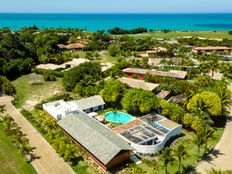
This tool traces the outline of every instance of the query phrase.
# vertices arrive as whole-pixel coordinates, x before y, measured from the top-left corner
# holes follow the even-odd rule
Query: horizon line
[[[94,15],[99,14],[232,14],[232,12],[136,12],[138,13],[134,12],[93,12],[95,13],[91,12],[79,12],[81,13],[77,12],[0,12],[0,14],[96,14]]]

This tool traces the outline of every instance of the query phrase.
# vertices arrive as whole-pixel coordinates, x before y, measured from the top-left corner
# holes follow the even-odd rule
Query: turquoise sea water
[[[109,112],[107,113],[106,113],[105,117],[106,121],[115,123],[124,124],[129,122],[135,119],[136,118],[128,114],[121,112]]]
[[[35,25],[41,28],[51,28],[49,27],[57,28],[61,27],[66,28],[68,27],[73,28],[79,28],[86,29],[90,31],[105,30],[115,27],[120,27],[124,29],[130,29],[138,27],[144,27],[150,29],[159,30],[163,29],[178,30],[232,30],[232,14],[0,14],[0,28],[4,27],[8,27],[13,30],[16,30],[25,27]]]

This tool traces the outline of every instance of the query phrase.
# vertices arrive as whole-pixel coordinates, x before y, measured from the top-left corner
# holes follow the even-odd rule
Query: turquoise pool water
[[[105,120],[108,122],[123,124],[127,123],[135,119],[136,118],[128,114],[121,112],[109,112],[105,114]]]

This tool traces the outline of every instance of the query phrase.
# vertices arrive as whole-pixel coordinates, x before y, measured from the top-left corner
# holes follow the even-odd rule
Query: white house
[[[74,111],[77,109],[73,107],[66,102],[62,100],[59,100],[57,101],[43,104],[43,110],[49,114],[51,116],[58,121],[65,117],[69,112]]]
[[[105,105],[105,103],[101,96],[97,95],[90,97],[81,99],[77,101],[72,101],[67,103],[69,104],[73,107],[86,113],[97,112],[95,111],[103,110]]]
[[[82,111],[86,113],[89,113],[97,111],[104,109],[105,101],[98,95],[90,97],[82,99],[75,101],[66,102],[62,100],[60,100],[48,103],[43,104],[43,110],[49,114],[51,116],[58,121],[62,119],[69,113],[73,111],[78,111],[76,110]]]
[[[130,145],[134,148],[137,153],[148,154],[153,154],[157,152],[162,149],[169,139],[178,135],[181,134],[182,129],[182,125],[180,125],[164,117],[157,114],[150,114],[145,116],[127,123],[117,127],[113,128],[113,131],[130,143]]]

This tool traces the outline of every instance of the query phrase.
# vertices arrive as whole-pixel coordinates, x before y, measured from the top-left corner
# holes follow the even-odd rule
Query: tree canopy
[[[206,92],[204,92],[197,94],[191,98],[187,106],[188,111],[195,113],[199,113],[199,114],[203,112],[204,113],[208,114],[211,116],[217,116],[221,114],[222,109],[221,100],[218,95],[212,92],[204,91]]]
[[[122,99],[121,103],[124,109],[128,111],[130,113],[137,114],[146,114],[150,113],[159,107],[159,100],[152,92],[141,89],[129,89],[125,94],[123,98]]]
[[[121,82],[117,80],[110,80],[105,83],[104,88],[101,92],[101,95],[106,103],[110,106],[118,106],[119,103],[126,89],[126,86]]]
[[[64,86],[67,91],[72,91],[75,87],[81,80],[86,79],[86,76],[89,76],[91,79],[91,81],[95,81],[95,82],[99,79],[101,72],[101,68],[99,64],[95,62],[86,62],[76,67],[71,69],[64,74],[63,83]]]

